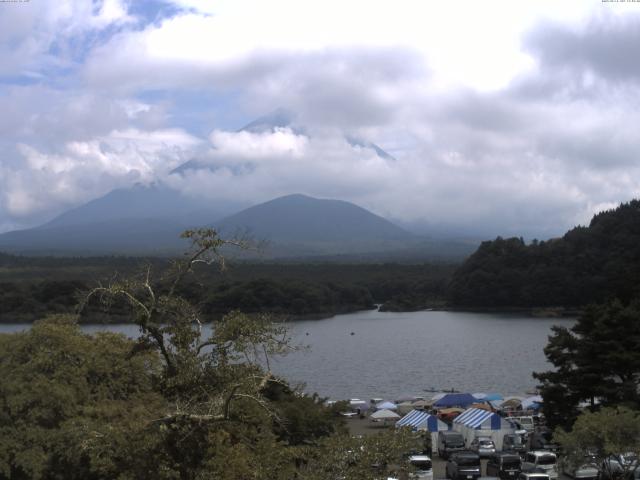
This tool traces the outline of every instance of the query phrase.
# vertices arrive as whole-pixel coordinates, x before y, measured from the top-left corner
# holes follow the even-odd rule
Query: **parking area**
[[[441,458],[436,454],[432,455],[433,471],[433,476],[434,480],[446,479],[446,474],[445,470],[447,461]],[[481,463],[481,472],[483,477],[487,478],[489,477],[485,477],[487,460],[482,458]],[[560,472],[558,480],[572,480],[571,477],[564,475]]]

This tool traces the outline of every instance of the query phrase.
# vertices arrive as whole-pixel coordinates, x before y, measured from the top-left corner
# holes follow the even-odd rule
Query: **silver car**
[[[599,478],[599,470],[596,464],[596,460],[590,456],[586,456],[581,460],[574,460],[564,457],[560,463],[562,473],[577,480],[595,480]]]
[[[471,443],[469,448],[483,458],[488,457],[496,453],[496,448],[494,443],[490,437],[478,437],[473,439]]]

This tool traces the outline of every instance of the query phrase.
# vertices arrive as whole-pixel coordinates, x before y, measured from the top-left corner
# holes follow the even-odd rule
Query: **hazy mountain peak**
[[[292,127],[296,116],[288,110],[282,108],[278,108],[272,112],[256,119],[238,130],[238,132],[245,131],[252,133],[261,133],[272,132],[279,128],[290,128]],[[297,134],[303,130],[292,128]]]

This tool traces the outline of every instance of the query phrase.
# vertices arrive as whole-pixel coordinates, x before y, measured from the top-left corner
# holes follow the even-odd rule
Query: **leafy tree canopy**
[[[554,437],[561,445],[566,460],[576,465],[581,465],[586,462],[591,462],[599,468],[605,478],[633,478],[633,473],[638,467],[638,462],[632,462],[624,461],[621,455],[640,457],[640,412],[623,407],[620,408],[605,408],[595,413],[587,411],[579,415],[570,432],[562,429],[556,430]]]
[[[522,238],[497,239],[493,241],[483,242],[476,252],[457,270],[449,286],[449,299],[454,305],[480,307],[547,307],[552,306],[581,307],[592,302],[600,302],[615,297],[628,301],[639,293],[640,277],[640,200],[634,200],[613,210],[600,213],[594,216],[588,227],[576,227],[560,238],[526,244]]]
[[[108,306],[117,301],[129,306],[131,318],[139,325],[141,336],[135,341],[118,334],[100,333],[92,336],[80,332],[76,317],[56,316],[36,323],[30,331],[0,336],[0,479],[132,479],[145,478],[194,480],[214,478],[228,480],[253,479],[386,478],[390,471],[408,471],[401,454],[416,440],[408,433],[393,433],[360,440],[343,434],[339,421],[317,396],[305,397],[270,372],[270,358],[292,349],[285,328],[263,316],[250,317],[234,311],[224,316],[208,337],[203,336],[201,312],[178,294],[180,283],[191,274],[194,265],[218,261],[218,248],[225,244],[212,229],[186,232],[194,246],[184,260],[176,262],[171,270],[162,274],[162,290],[155,289],[151,268],[132,278],[115,279],[88,292],[86,301],[97,300]]]
[[[640,301],[636,300],[626,305],[617,300],[600,305],[593,305],[586,309],[573,328],[553,327],[553,333],[545,350],[545,354],[556,370],[538,373],[533,376],[542,382],[541,391],[544,401],[545,414],[550,424],[570,426],[577,415],[579,402],[588,402],[593,410],[599,405],[625,405],[636,408],[640,405],[638,390],[640,375]]]

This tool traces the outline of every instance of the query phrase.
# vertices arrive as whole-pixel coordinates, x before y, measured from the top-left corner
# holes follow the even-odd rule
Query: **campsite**
[[[542,399],[539,395],[505,397],[497,393],[442,393],[430,396],[401,397],[393,401],[376,398],[366,401],[359,399],[351,399],[348,403],[353,410],[344,413],[350,434],[354,436],[374,435],[384,429],[394,429],[406,428],[422,434],[424,439],[424,452],[431,457],[433,465],[433,478],[445,478],[447,460],[441,451],[442,441],[439,445],[439,432],[455,432],[460,434],[465,444],[459,450],[468,450],[475,438],[484,437],[492,439],[496,452],[511,450],[510,446],[502,445],[505,435],[519,435],[526,444],[533,431],[533,426],[540,431],[544,430],[544,417],[540,412],[542,405]],[[481,475],[486,471],[486,460],[482,458]],[[526,423],[531,418],[531,429]]]

